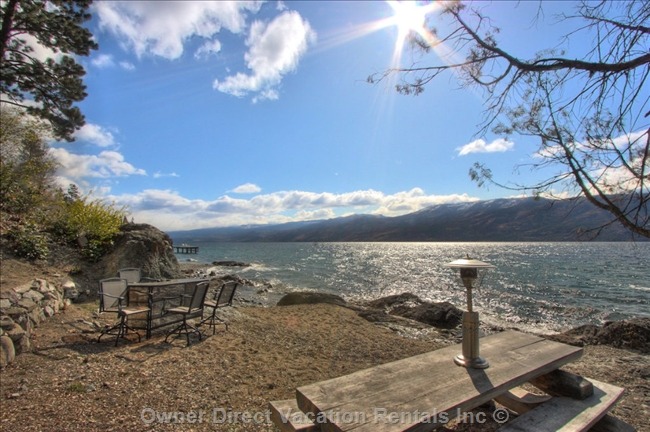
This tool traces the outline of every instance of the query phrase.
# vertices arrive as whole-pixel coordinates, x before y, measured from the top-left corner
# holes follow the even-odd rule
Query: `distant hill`
[[[397,242],[439,241],[444,242],[503,241],[582,241],[591,239],[594,234],[584,234],[585,230],[606,224],[612,218],[609,213],[597,208],[583,199],[571,202],[542,199],[524,198],[520,199],[501,199],[464,203],[435,205],[410,214],[394,217],[375,215],[356,215],[320,221],[298,222],[275,225],[261,225],[169,232],[175,243],[195,243],[204,241],[233,242],[370,242],[376,241]],[[645,238],[634,237],[619,224],[612,224],[600,233],[596,241],[645,241]]]

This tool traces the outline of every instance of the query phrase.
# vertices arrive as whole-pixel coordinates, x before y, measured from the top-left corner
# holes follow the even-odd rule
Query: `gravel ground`
[[[434,342],[403,338],[390,331],[367,322],[348,309],[331,305],[305,305],[263,308],[253,307],[236,307],[229,311],[230,328],[186,347],[183,339],[166,344],[162,333],[155,333],[151,340],[122,342],[115,348],[110,337],[98,344],[94,325],[96,304],[73,305],[37,328],[32,338],[32,351],[18,356],[16,361],[0,372],[2,400],[0,430],[7,431],[116,431],[165,430],[272,431],[274,427],[265,423],[231,424],[215,423],[214,412],[220,420],[223,412],[266,412],[269,401],[293,398],[297,387],[421,353],[441,347]],[[644,431],[649,431],[650,361],[649,356],[603,346],[586,347],[583,359],[568,366],[567,370],[625,387],[628,391],[613,413]],[[166,423],[155,416],[170,412],[201,415],[200,422],[177,424]],[[474,431],[494,431],[498,425],[490,421],[480,427],[453,423],[440,430]]]

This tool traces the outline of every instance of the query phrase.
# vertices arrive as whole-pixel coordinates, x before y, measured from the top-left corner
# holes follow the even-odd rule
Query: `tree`
[[[470,177],[481,185],[492,184],[516,190],[574,198],[584,196],[590,203],[611,213],[613,223],[619,222],[634,234],[650,238],[650,168],[649,164],[650,84],[650,1],[597,1],[571,3],[574,12],[562,14],[558,20],[575,25],[573,30],[564,36],[562,45],[568,47],[578,37],[587,34],[594,42],[586,52],[569,54],[560,48],[544,50],[529,58],[522,58],[501,48],[498,39],[499,30],[481,10],[481,3],[466,5],[459,2],[448,2],[441,11],[449,30],[444,34],[437,28],[430,28],[428,38],[412,34],[413,45],[424,52],[443,45],[450,51],[465,57],[460,63],[446,59],[430,65],[391,69],[369,77],[368,82],[378,82],[390,75],[399,75],[402,81],[395,87],[399,93],[417,95],[430,83],[447,72],[455,73],[463,87],[474,87],[483,91],[487,104],[477,135],[484,135],[491,131],[496,134],[537,137],[539,146],[530,165],[534,169],[551,168],[555,171],[543,181],[534,184],[500,183],[494,180],[491,169],[477,163],[470,170]],[[539,2],[538,19],[543,13],[544,4]]]
[[[98,45],[93,41],[91,32],[80,25],[92,18],[87,10],[93,0],[5,0],[0,7],[0,19],[2,27],[0,31],[0,94],[3,103],[25,108],[28,113],[51,122],[55,138],[73,141],[72,134],[86,123],[79,108],[72,104],[83,100],[87,96],[82,78],[85,74],[83,67],[77,63],[72,55],[87,56],[92,49],[98,49]],[[34,48],[38,45],[55,52],[54,58],[41,59]]]
[[[59,163],[49,154],[49,147],[47,140],[50,136],[50,128],[41,121],[33,118],[15,108],[0,107],[0,115],[2,119],[0,123],[0,210],[18,217],[34,214],[35,210],[51,200],[57,189],[54,177]]]

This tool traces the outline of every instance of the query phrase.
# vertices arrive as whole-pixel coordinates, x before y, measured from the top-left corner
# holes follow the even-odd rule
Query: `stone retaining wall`
[[[0,292],[0,368],[12,362],[16,356],[31,349],[29,340],[33,328],[37,326],[47,318],[64,309],[75,299],[80,295],[75,283],[70,280],[63,280],[57,284],[43,279],[35,279],[31,282]]]

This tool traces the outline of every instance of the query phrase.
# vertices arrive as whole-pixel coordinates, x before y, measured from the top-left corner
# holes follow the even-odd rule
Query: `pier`
[[[174,246],[175,253],[187,254],[198,253],[200,247],[196,246],[180,245],[182,246]]]

